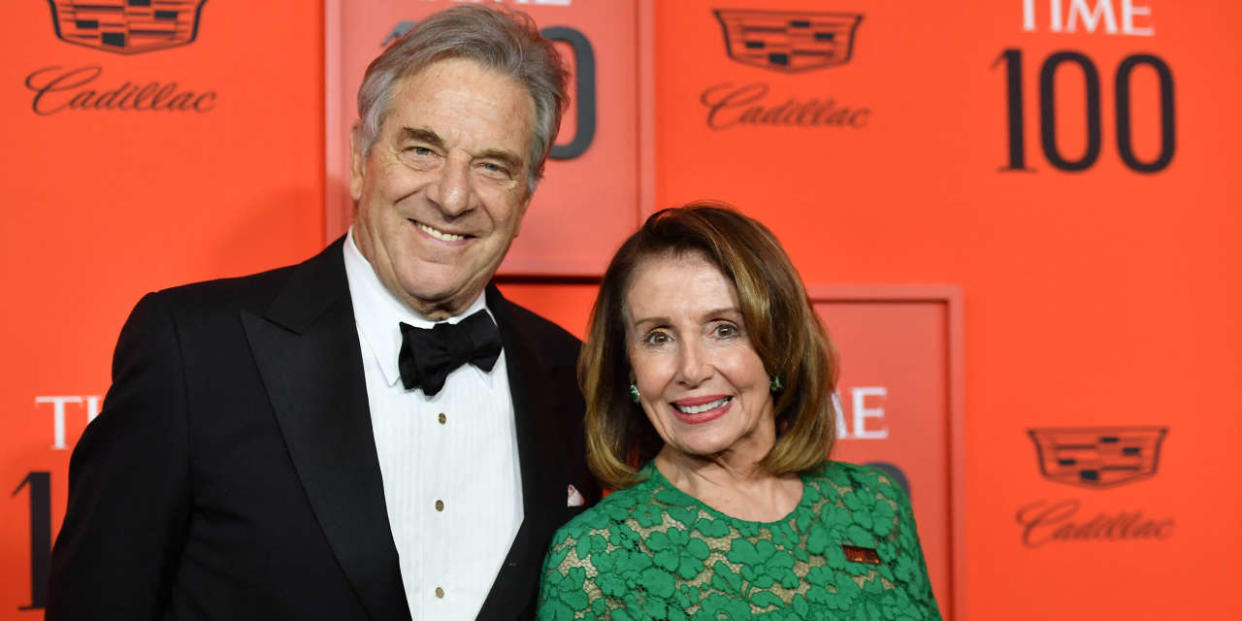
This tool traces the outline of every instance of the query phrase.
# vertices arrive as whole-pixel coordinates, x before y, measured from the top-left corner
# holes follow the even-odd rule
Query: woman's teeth
[[[731,397],[725,397],[715,401],[693,406],[686,406],[674,404],[674,407],[684,414],[696,414],[711,410],[723,406],[728,403]]]
[[[420,222],[416,222],[416,224],[419,228],[433,237],[439,240],[451,242],[464,239],[464,236],[443,232],[426,225]]]

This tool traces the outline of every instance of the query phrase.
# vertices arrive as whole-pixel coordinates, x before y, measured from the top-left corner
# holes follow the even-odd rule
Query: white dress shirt
[[[503,351],[490,373],[467,363],[449,374],[442,389],[430,398],[419,388],[405,390],[399,378],[398,359],[402,339],[399,322],[426,329],[435,325],[403,304],[385,288],[353,242],[352,229],[344,244],[345,266],[361,348],[371,416],[388,515],[400,561],[401,577],[413,619],[475,619],[506,557],[523,518],[521,481],[513,408]],[[447,320],[452,324],[486,307],[483,294],[464,312]]]

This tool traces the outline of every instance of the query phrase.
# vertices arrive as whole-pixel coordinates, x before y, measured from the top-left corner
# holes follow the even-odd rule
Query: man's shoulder
[[[220,278],[184,284],[163,289],[149,295],[152,301],[181,312],[196,313],[208,313],[246,309],[258,311],[266,307],[291,281],[306,266],[329,258],[328,252],[338,244],[334,244],[315,256],[302,262],[243,276]]]
[[[581,341],[562,327],[530,310],[509,300],[504,301],[515,332],[531,342],[537,344],[540,351],[553,355],[572,356],[575,360],[581,347]]]
[[[163,289],[152,294],[172,305],[192,307],[213,306],[248,300],[262,299],[273,295],[288,278],[296,266],[286,266],[250,275],[214,279],[184,284]]]

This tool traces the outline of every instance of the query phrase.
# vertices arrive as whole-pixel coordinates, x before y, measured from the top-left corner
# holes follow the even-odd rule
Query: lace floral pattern
[[[940,618],[928,579],[910,505],[902,492],[891,480],[874,469],[830,461],[816,471],[803,475],[803,497],[794,511],[780,521],[767,523],[739,520],[715,511],[674,487],[650,464],[643,471],[644,480],[632,488],[615,492],[559,530],[545,561],[538,613],[540,620],[600,619],[639,620],[763,619],[767,620],[842,619],[909,621]],[[865,550],[848,558],[845,545]]]

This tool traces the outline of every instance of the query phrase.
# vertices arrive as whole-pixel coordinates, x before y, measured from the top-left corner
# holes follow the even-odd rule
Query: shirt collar
[[[363,256],[355,244],[352,226],[343,245],[344,261],[356,324],[360,335],[375,357],[387,385],[392,386],[400,380],[398,361],[402,339],[399,324],[403,322],[419,328],[431,328],[436,322],[428,319],[407,306],[391,293],[379,279],[368,260]],[[443,321],[454,324],[482,309],[487,309],[484,292],[464,311]],[[471,365],[474,369],[486,377],[491,375]]]

